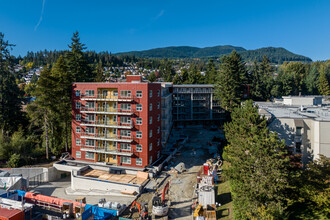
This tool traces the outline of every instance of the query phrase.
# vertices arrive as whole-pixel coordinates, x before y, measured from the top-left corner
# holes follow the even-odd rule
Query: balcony
[[[117,135],[111,134],[95,134],[83,132],[81,135],[81,138],[87,139],[100,140],[110,141],[121,142],[125,142],[129,143],[133,142],[133,137],[129,137]]]
[[[128,102],[132,102],[134,100],[134,96],[128,97],[122,97],[110,95],[105,96],[101,94],[100,94],[93,96],[87,96],[83,94],[81,96],[81,100],[92,101],[109,101]]]
[[[132,121],[129,123],[124,123],[107,120],[105,121],[100,120],[96,121],[90,121],[82,120],[80,124],[82,126],[93,126],[97,127],[112,128],[128,129],[132,129],[134,126],[133,122]]]
[[[80,113],[88,113],[103,114],[107,114],[124,115],[132,115],[134,114],[133,110],[125,110],[121,109],[107,108],[100,107],[92,108],[82,107],[80,111],[82,112]]]
[[[105,147],[105,148],[93,146],[94,147],[87,146],[83,146],[79,149],[82,151],[85,151],[97,153],[101,153],[114,155],[127,156],[132,156],[134,154],[132,150],[126,150],[116,149],[108,147]]]

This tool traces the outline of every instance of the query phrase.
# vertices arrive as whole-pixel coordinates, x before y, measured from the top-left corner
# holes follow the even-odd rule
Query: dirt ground
[[[182,161],[185,165],[186,171],[177,175],[171,174],[158,189],[162,189],[168,180],[172,180],[169,191],[169,196],[171,203],[168,218],[171,219],[177,219],[181,220],[188,219],[192,219],[192,206],[193,202],[196,198],[195,192],[196,176],[201,166],[209,158],[214,156],[209,153],[207,143],[211,141],[214,136],[219,136],[219,131],[213,131],[207,130],[202,127],[195,127],[191,126],[191,127],[178,130],[173,130],[168,143],[169,146],[173,144],[180,134],[188,135],[188,141],[183,146],[180,151],[172,160],[171,166],[175,166]],[[136,201],[141,204],[148,203],[149,213],[151,216],[152,204],[152,198],[155,192],[150,192],[146,193],[143,193]],[[123,217],[137,219],[140,217],[136,211],[132,216],[128,214]],[[160,178],[155,181],[161,182],[165,178],[167,171],[163,171]]]

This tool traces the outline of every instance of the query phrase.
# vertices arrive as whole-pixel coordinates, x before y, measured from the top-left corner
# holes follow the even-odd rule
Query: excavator
[[[169,188],[170,184],[170,181],[168,181],[162,191],[162,192],[161,196],[156,194],[153,198],[152,203],[153,207],[152,208],[152,215],[155,216],[160,216],[158,217],[166,216],[168,213],[170,205],[170,201],[168,197],[166,201],[166,199],[165,196],[168,195]]]
[[[141,206],[138,202],[134,201],[131,206],[130,209],[130,211],[132,216],[134,206],[137,206],[139,212],[140,220],[147,220],[149,219],[148,210],[147,204],[144,204],[141,210]]]

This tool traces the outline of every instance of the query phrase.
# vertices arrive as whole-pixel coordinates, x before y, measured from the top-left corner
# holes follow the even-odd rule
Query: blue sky
[[[27,51],[50,50],[58,50],[67,49],[73,32],[77,30],[80,32],[81,40],[87,46],[89,50],[119,52],[148,49],[169,46],[193,46],[202,47],[220,45],[228,45],[241,46],[247,49],[255,49],[268,46],[283,47],[295,53],[307,56],[315,60],[321,60],[330,59],[330,0],[217,0],[213,1],[157,0],[150,1],[136,0],[64,0],[0,0],[0,32],[5,33],[5,38],[16,45],[11,54],[16,55],[25,55]]]

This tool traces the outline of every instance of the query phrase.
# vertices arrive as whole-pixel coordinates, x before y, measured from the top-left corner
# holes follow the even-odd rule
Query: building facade
[[[173,96],[172,98],[173,88],[173,83],[165,82],[160,84],[162,88],[161,91],[161,108],[162,106],[161,115],[161,125],[162,135],[161,139],[162,145],[164,148],[166,144],[168,139],[173,125],[172,108],[173,102],[172,104]]]
[[[318,97],[313,98],[309,97],[290,97],[290,100],[284,101],[288,97],[283,97],[282,103],[259,102],[255,103],[259,105],[259,114],[263,115],[268,119],[269,123],[268,127],[271,131],[275,131],[279,136],[279,138],[284,140],[289,149],[292,153],[301,155],[301,162],[305,165],[310,161],[314,160],[319,158],[319,153],[330,158],[330,138],[329,134],[330,124],[330,106],[322,106],[322,100]]]
[[[100,162],[112,165],[142,168],[151,164],[159,158],[161,153],[161,84],[142,82],[140,76],[127,76],[127,82],[109,83],[73,83],[72,101],[72,156],[77,160],[81,160],[91,162]]]
[[[207,123],[212,122],[212,123],[223,120],[225,116],[224,111],[220,106],[220,103],[216,99],[214,95],[214,85],[192,84],[194,85],[173,85],[173,119],[176,124],[177,125],[189,123],[199,123],[203,122]]]

